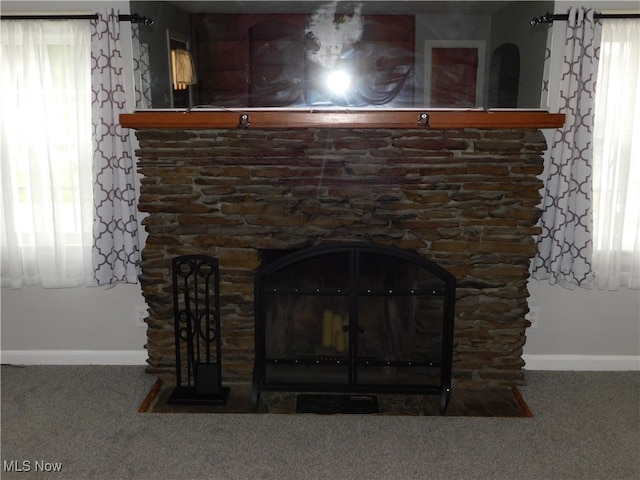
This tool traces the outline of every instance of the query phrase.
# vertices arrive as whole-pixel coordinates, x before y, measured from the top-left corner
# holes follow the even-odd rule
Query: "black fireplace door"
[[[256,334],[256,374],[259,388],[299,390],[392,391],[425,391],[450,387],[455,285],[455,278],[441,267],[415,253],[392,247],[366,243],[340,243],[320,246],[294,252],[262,267],[255,276]]]

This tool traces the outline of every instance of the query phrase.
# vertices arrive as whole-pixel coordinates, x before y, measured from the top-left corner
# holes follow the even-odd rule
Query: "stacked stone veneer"
[[[174,350],[170,261],[177,255],[196,253],[212,255],[220,260],[223,376],[226,381],[251,379],[254,346],[253,273],[260,264],[259,249],[298,249],[322,243],[347,240],[376,242],[413,250],[449,269],[458,279],[453,366],[454,384],[478,387],[523,383],[522,348],[525,342],[529,264],[537,249],[531,236],[537,232],[540,174],[543,168],[542,153],[546,147],[542,133],[536,130],[325,129],[269,130],[259,129],[185,130],[142,129],[136,132],[140,143],[138,167],[143,177],[138,210],[149,214],[143,222],[149,235],[143,252],[141,283],[150,314],[148,321],[148,371],[167,381],[174,381]]]

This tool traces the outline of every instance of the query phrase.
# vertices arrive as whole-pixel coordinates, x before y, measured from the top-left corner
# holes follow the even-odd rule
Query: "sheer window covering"
[[[2,237],[2,286],[40,285],[44,287],[74,287],[94,284],[90,249],[92,242],[92,183],[90,26],[88,22],[71,20],[50,22],[49,21],[2,21],[1,37],[1,115]]]
[[[596,288],[614,290],[621,286],[640,289],[640,33],[640,20],[627,20],[603,21],[600,60],[596,96],[594,136],[594,160],[593,179],[594,201],[594,241],[593,264]]]

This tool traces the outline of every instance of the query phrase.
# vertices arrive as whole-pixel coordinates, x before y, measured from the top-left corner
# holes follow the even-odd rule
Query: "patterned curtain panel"
[[[149,56],[149,47],[148,43],[140,43],[140,28],[138,24],[132,23],[131,26],[132,33],[133,51],[134,77],[136,101],[136,108],[141,109],[148,109],[152,108],[151,95],[151,76]]]
[[[566,125],[554,133],[545,183],[540,224],[542,231],[537,240],[538,254],[533,263],[532,275],[536,280],[548,279],[550,284],[560,284],[568,288],[587,285],[594,279],[591,265],[593,248],[592,237],[593,226],[592,211],[592,146],[595,85],[597,77],[601,27],[599,20],[594,19],[594,10],[573,7],[569,12],[565,43],[563,74],[561,79],[559,111],[566,114]]]
[[[139,272],[140,253],[135,189],[134,165],[128,131],[122,129],[119,123],[119,115],[125,109],[125,86],[120,41],[120,27],[117,10],[101,8],[99,12],[99,19],[92,22],[92,113],[94,160],[94,231],[93,262],[95,278],[99,285],[108,285],[118,283],[136,283]]]

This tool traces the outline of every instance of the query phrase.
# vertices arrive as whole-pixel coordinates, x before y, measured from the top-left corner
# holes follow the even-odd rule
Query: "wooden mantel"
[[[516,128],[521,129],[558,128],[563,126],[565,118],[564,114],[535,110],[492,111],[480,110],[370,110],[319,110],[315,111],[301,110],[236,109],[220,111],[203,110],[181,111],[144,111],[119,115],[122,127],[136,129],[188,129],[233,128],[307,128],[422,128],[445,129],[476,128]],[[425,124],[424,114],[428,115],[428,123]]]

